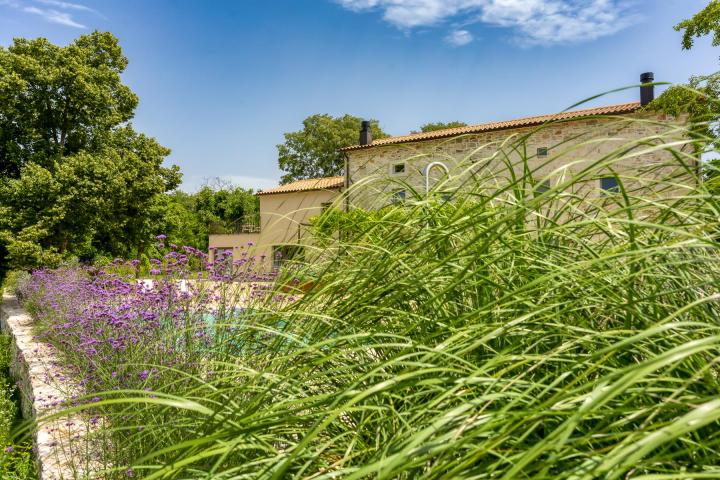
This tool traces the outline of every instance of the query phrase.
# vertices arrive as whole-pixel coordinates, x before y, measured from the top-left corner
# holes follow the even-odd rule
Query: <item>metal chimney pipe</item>
[[[654,74],[651,72],[648,72],[641,74],[640,79],[641,86],[640,91],[640,98],[641,106],[646,106],[654,100],[655,96],[655,92],[654,85],[651,84],[654,82]]]
[[[372,137],[371,126],[371,121],[362,121],[361,128],[360,132],[359,145],[371,145],[373,141]]]

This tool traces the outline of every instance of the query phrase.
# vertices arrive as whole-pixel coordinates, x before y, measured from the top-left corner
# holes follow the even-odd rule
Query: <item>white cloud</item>
[[[75,21],[69,13],[60,11],[53,9],[43,9],[32,6],[28,7],[23,7],[24,12],[38,15],[44,18],[46,21],[76,28],[86,28],[86,26]]]
[[[464,46],[472,42],[474,38],[470,32],[466,30],[454,30],[448,34],[445,38],[446,42],[451,45],[459,47]]]
[[[381,11],[384,20],[401,29],[407,30],[417,27],[438,25],[449,22],[464,26],[479,23],[511,29],[517,41],[526,44],[558,44],[585,41],[613,34],[637,21],[638,17],[628,10],[627,0],[335,0],[341,5],[353,11]]]
[[[94,12],[93,9],[84,5],[73,3],[56,0],[36,0],[40,3],[56,7],[61,9],[72,10],[77,10],[81,11]]]
[[[20,0],[0,0],[0,6],[4,6],[30,14],[37,15],[49,22],[82,29],[87,28],[86,26],[75,19],[72,14],[79,12],[87,12],[98,13],[91,8],[81,4],[68,2],[60,0],[33,0],[32,2]]]

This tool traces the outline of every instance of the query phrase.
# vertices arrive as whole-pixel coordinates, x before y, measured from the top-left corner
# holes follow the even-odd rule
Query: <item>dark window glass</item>
[[[549,190],[550,188],[550,181],[548,180],[543,181],[543,182],[536,184],[534,191],[536,195],[539,195]]]
[[[393,173],[396,174],[404,173],[405,171],[405,164],[396,164],[394,165],[393,166]]]
[[[540,157],[547,157],[548,155],[548,148],[546,147],[541,147],[537,149],[537,156]]]
[[[393,201],[396,203],[400,203],[405,201],[406,197],[406,191],[404,190],[398,190],[393,193]]]
[[[616,177],[605,177],[600,179],[600,185],[602,190],[607,193],[616,193],[620,192],[620,187],[619,189],[618,181]]]

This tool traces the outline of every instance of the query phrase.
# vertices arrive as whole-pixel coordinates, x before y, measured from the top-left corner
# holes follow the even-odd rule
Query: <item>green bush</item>
[[[37,477],[34,461],[29,441],[18,442],[13,436],[13,428],[19,423],[19,411],[15,396],[15,388],[11,384],[8,370],[11,357],[11,338],[7,335],[0,335],[0,480],[29,480]]]

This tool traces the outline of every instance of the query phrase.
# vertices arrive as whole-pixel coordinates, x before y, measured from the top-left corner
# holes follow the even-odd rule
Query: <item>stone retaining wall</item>
[[[42,419],[57,412],[68,397],[79,393],[79,389],[59,372],[57,359],[51,346],[36,341],[33,332],[33,320],[22,308],[14,295],[3,291],[2,305],[0,305],[0,329],[12,336],[12,350],[11,373],[16,380],[20,393],[22,414],[27,419]],[[34,433],[34,444],[40,480],[74,480],[87,478],[98,468],[96,463],[94,468],[92,450],[86,436],[95,428],[85,419],[78,415],[70,415],[48,421],[43,421]]]

